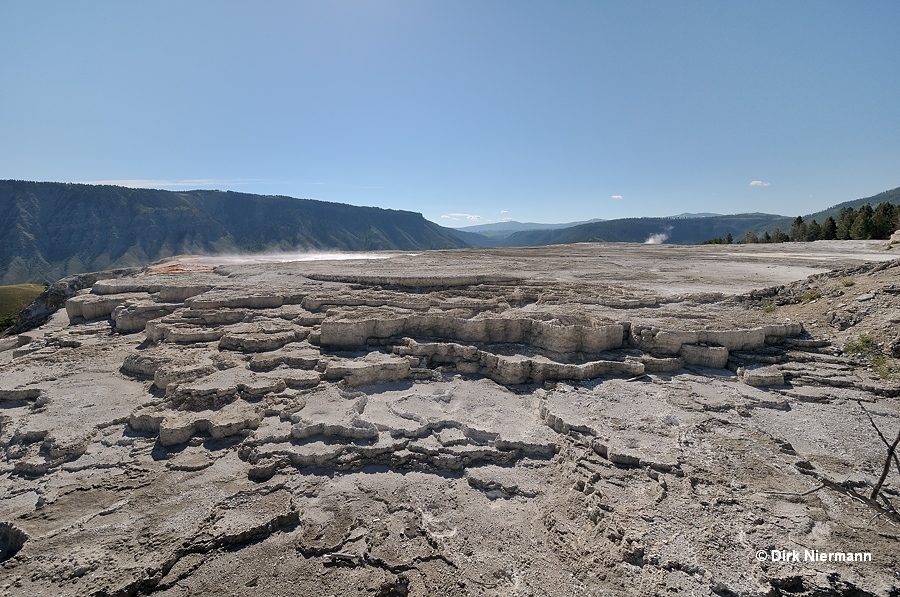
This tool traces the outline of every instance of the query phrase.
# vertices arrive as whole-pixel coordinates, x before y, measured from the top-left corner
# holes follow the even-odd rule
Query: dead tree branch
[[[888,447],[888,451],[881,476],[876,483],[870,496],[870,500],[877,501],[881,489],[890,471],[890,467],[892,460],[896,465],[899,474],[900,472],[900,461],[896,453],[898,444],[900,444],[900,430],[898,430],[897,437],[893,442],[889,442],[874,421],[868,410],[864,407],[859,400],[857,403],[866,415],[882,442]]]
[[[868,506],[884,517],[890,522],[895,525],[900,524],[900,514],[891,506],[885,506],[874,499],[858,493],[847,483],[840,483],[811,470],[802,469],[798,469],[798,472],[816,478],[824,487],[843,494],[859,502]]]
[[[900,432],[899,430],[896,439],[889,445],[888,454],[884,464],[884,467],[881,475],[874,487],[871,495],[871,499],[877,499],[878,495],[885,480],[890,470],[890,466],[892,459],[896,459],[896,450],[899,443],[900,445]],[[900,465],[898,465],[898,469],[900,469]]]

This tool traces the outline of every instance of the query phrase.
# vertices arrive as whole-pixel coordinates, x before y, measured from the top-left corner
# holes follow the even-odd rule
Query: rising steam
[[[237,255],[215,255],[199,257],[198,260],[209,262],[217,265],[221,264],[270,263],[282,263],[287,262],[364,260],[387,259],[393,257],[396,253],[328,252],[306,252],[304,253],[268,253]]]
[[[644,242],[644,244],[661,244],[665,243],[668,239],[673,228],[672,226],[664,226],[663,231],[655,234],[651,234]]]
[[[158,268],[176,269],[182,271],[197,269],[208,269],[222,265],[237,265],[259,263],[275,263],[321,261],[377,260],[382,259],[387,259],[401,255],[416,256],[416,253],[382,252],[373,253],[353,252],[310,252],[298,253],[279,252],[275,253],[243,254],[187,255],[172,257],[161,260],[151,265],[151,269]]]
[[[669,234],[664,232],[664,233],[653,234],[648,237],[644,242],[644,244],[662,244],[669,238]]]

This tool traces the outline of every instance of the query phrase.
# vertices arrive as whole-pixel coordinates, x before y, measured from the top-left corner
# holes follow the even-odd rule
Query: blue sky
[[[98,182],[169,189],[210,188],[284,195],[416,211],[441,224],[458,226],[504,220],[554,222],[695,212],[804,214],[900,185],[900,1],[676,2],[385,1],[185,2],[33,2],[6,0],[0,4],[0,178],[49,181]]]

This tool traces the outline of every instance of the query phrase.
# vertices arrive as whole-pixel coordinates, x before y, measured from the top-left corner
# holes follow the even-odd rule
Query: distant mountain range
[[[200,190],[183,192],[63,183],[0,180],[0,284],[51,282],[68,274],[147,264],[176,254],[255,253],[265,251],[340,250],[415,250],[505,246],[525,246],[587,242],[620,242],[693,244],[730,235],[737,241],[749,231],[789,230],[794,217],[760,213],[725,215],[706,213],[686,213],[665,218],[634,218],[553,224],[504,222],[449,229],[427,220],[418,213],[286,197]],[[823,222],[829,215],[836,218],[841,208],[888,202],[900,205],[900,187],[871,197],[845,202],[813,214],[803,215],[803,220]]]
[[[502,239],[516,232],[529,230],[550,230],[567,228],[583,224],[604,221],[601,219],[593,219],[589,220],[557,224],[535,223],[524,223],[511,220],[500,222],[483,224],[454,228],[456,230],[465,232],[474,233],[494,239]]]
[[[796,216],[756,213],[725,215],[710,213],[684,213],[674,216],[659,218],[630,218],[611,220],[599,220],[567,227],[550,225],[512,232],[501,238],[485,236],[481,242],[474,236],[465,237],[472,245],[495,246],[528,246],[585,242],[623,242],[646,243],[697,244],[713,238],[723,238],[730,234],[736,240],[741,240],[749,230],[758,234],[778,228],[787,232]],[[900,187],[870,197],[844,202],[822,211],[802,215],[804,221],[816,220],[820,225],[829,215],[836,219],[841,209],[848,207],[858,208],[866,204],[877,205],[884,202],[900,205]],[[464,230],[470,230],[475,227],[468,227]]]
[[[723,237],[730,233],[734,238],[740,238],[749,230],[780,218],[776,215],[759,213],[701,217],[630,218],[604,221],[580,225],[575,227],[553,230],[538,230],[518,232],[510,235],[502,242],[506,246],[520,246],[575,243],[580,242],[619,242],[689,244],[696,244],[713,237]]]
[[[199,254],[235,252],[318,250],[414,250],[470,247],[460,234],[429,221],[418,213],[286,197],[200,190],[183,192],[63,183],[11,181],[0,181],[0,284],[51,282],[68,274],[129,266],[140,266],[168,256],[188,253]]]
[[[681,219],[690,218],[713,217],[722,216],[723,214],[714,213],[706,212],[701,212],[697,213],[684,213],[673,216],[670,218],[677,218]]]

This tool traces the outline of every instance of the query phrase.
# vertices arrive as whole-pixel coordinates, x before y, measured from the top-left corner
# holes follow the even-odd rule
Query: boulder
[[[784,374],[778,367],[772,366],[765,366],[763,367],[746,367],[739,370],[739,378],[748,385],[757,387],[778,386],[785,384]]]
[[[410,365],[407,359],[396,356],[373,352],[368,354],[362,359],[333,361],[328,364],[324,376],[329,379],[343,379],[349,386],[357,386],[392,382],[408,378],[410,374]]]
[[[117,331],[126,333],[144,331],[147,323],[153,320],[161,318],[174,312],[181,305],[173,304],[162,304],[151,301],[129,300],[124,303],[115,307],[111,314],[114,325]]]
[[[130,299],[141,299],[142,295],[127,294],[111,295],[82,294],[71,298],[66,301],[65,306],[68,318],[71,322],[79,318],[86,320],[92,320],[102,318],[109,317],[116,308],[124,304]]]
[[[703,367],[721,369],[726,367],[729,353],[727,348],[723,347],[695,345],[693,344],[684,344],[680,350],[680,355],[686,364]]]

